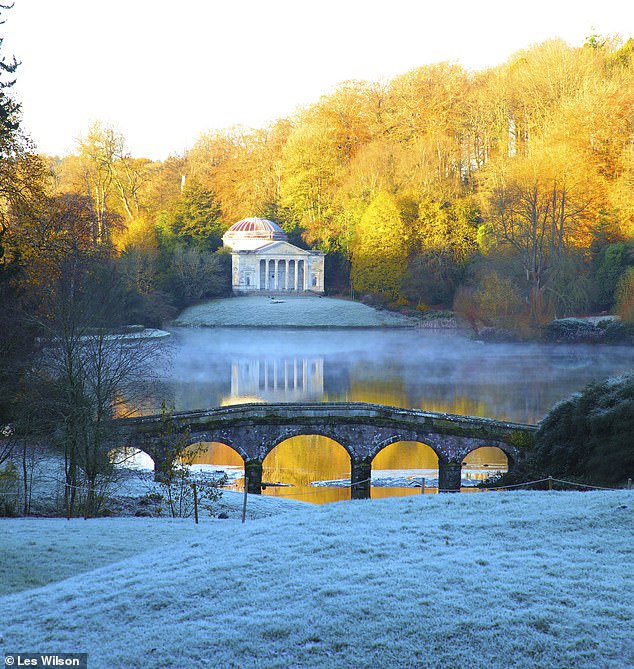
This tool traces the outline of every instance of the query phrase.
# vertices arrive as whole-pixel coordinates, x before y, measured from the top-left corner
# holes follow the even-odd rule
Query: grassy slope
[[[0,650],[39,649],[88,652],[91,669],[118,667],[218,666],[223,667],[384,667],[576,667],[625,667],[634,665],[634,645],[630,637],[634,606],[630,591],[634,498],[630,491],[607,493],[500,493],[414,497],[308,507],[241,525],[238,521],[207,521],[178,538],[171,528],[164,531],[172,544],[40,589],[0,598]],[[90,526],[111,526],[122,544],[128,543],[133,526],[120,518],[97,521],[71,521],[79,537]],[[5,521],[19,523],[40,522],[39,535],[75,550],[59,537],[59,521]],[[151,521],[161,533],[164,521]]]
[[[190,307],[180,314],[175,324],[185,326],[201,326],[281,327],[400,327],[413,325],[414,321],[400,315],[386,311],[379,311],[361,303],[346,300],[329,298],[286,296],[273,299],[263,296],[252,296],[229,299],[213,300]]]
[[[0,596],[43,586],[123,560],[152,549],[169,546],[202,535],[212,535],[217,526],[201,510],[201,526],[197,528],[192,519],[152,518],[130,517],[115,519],[68,520],[60,518],[0,519]],[[263,496],[250,496],[246,517],[251,520],[303,508],[304,503]],[[243,493],[223,490],[223,498],[214,505],[215,514],[223,512],[234,520],[242,517]],[[134,489],[134,494],[143,494]],[[221,523],[231,521],[217,520]]]

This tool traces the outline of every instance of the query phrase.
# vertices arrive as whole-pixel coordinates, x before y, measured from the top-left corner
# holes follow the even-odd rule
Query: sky
[[[78,138],[97,120],[122,133],[133,156],[160,159],[184,153],[202,133],[238,126],[260,128],[318,100],[346,80],[386,81],[419,66],[444,61],[459,63],[472,71],[498,65],[519,50],[557,36],[578,47],[589,34],[634,36],[634,5],[628,0],[537,0],[516,5],[505,0],[433,0],[324,0],[309,3],[296,0],[182,0],[16,0],[13,9],[1,13],[6,22],[0,29],[3,56],[15,55],[21,62],[14,91],[23,108],[23,126],[43,154],[65,155],[76,151]]]

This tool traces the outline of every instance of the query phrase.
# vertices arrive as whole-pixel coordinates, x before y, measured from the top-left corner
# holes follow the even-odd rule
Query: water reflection
[[[155,412],[163,399],[174,405],[175,410],[191,410],[242,402],[359,401],[533,423],[537,423],[557,402],[595,380],[633,369],[634,349],[626,347],[523,344],[485,345],[453,332],[430,332],[422,330],[259,330],[190,328],[173,330],[171,359],[162,370],[162,388],[155,401]],[[318,502],[349,498],[348,487],[315,488],[314,481],[349,479],[350,458],[341,446],[322,437],[306,436],[283,442],[265,460],[264,481],[285,485],[268,487],[264,493]],[[420,488],[413,487],[414,479],[425,477],[430,487],[437,477],[437,458],[425,444],[401,442],[386,449],[373,462],[374,479],[398,479],[404,470],[406,486],[372,487],[373,498],[391,494],[420,494]],[[465,479],[475,481],[507,467],[506,457],[499,449],[481,449],[466,458],[463,473]],[[243,462],[211,451],[198,466],[240,468]]]
[[[295,356],[290,358],[279,357],[238,358],[231,361],[231,397],[223,399],[222,404],[227,404],[256,397],[259,401],[278,402],[316,401],[321,399],[324,391],[323,376],[324,362],[322,357],[305,357]]]
[[[318,504],[350,499],[350,457],[343,447],[331,439],[316,434],[291,438],[281,443],[272,450],[263,462],[263,494],[278,497],[286,497]],[[438,459],[434,451],[424,443],[402,441],[391,444],[378,453],[373,462],[372,481],[372,498],[416,494],[437,492],[438,474]],[[195,456],[192,462],[196,468],[211,471],[224,470],[228,475],[232,489],[241,489],[244,484],[242,473],[243,460],[237,452],[224,444],[209,443],[194,445]],[[463,485],[470,485],[507,469],[506,455],[497,447],[482,447],[468,455],[463,464]]]
[[[534,423],[538,422],[554,404],[592,381],[630,370],[634,362],[634,350],[629,347],[522,344],[484,345],[452,332],[369,330],[258,330],[189,328],[173,330],[172,345],[173,355],[161,371],[162,389],[155,401],[157,410],[163,399],[173,403],[176,410],[198,409],[245,401],[361,401]]]

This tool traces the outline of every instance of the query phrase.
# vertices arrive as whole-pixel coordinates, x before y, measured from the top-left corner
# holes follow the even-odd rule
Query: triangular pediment
[[[270,254],[292,256],[306,256],[311,255],[309,251],[302,249],[284,241],[274,241],[258,248],[254,249],[253,253],[258,254]]]

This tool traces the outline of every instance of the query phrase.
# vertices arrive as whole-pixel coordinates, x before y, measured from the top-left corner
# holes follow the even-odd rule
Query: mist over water
[[[148,412],[158,412],[162,400],[179,412],[249,402],[359,401],[531,423],[540,421],[554,404],[596,380],[631,370],[634,366],[634,349],[626,347],[530,344],[483,344],[454,331],[430,331],[414,329],[288,329],[174,328],[159,374],[160,388]],[[319,503],[349,499],[350,456],[340,444],[319,435],[307,435],[285,440],[270,452],[263,464],[263,481],[269,484],[262,493]],[[428,445],[412,442],[396,442],[377,454],[372,465],[372,497],[419,494],[424,477],[427,491],[434,492],[438,475],[438,457]],[[462,464],[463,487],[507,468],[506,456],[497,447],[484,447],[470,453]],[[238,489],[244,484],[242,457],[224,444],[208,444],[195,461],[195,467],[225,470]]]
[[[482,344],[452,331],[348,329],[335,330],[293,329],[178,328],[172,331],[171,354],[160,371],[162,399],[173,402],[175,410],[193,410],[244,402],[360,401],[533,423],[537,423],[554,404],[593,381],[630,370],[634,367],[634,350],[628,347],[534,344]]]

